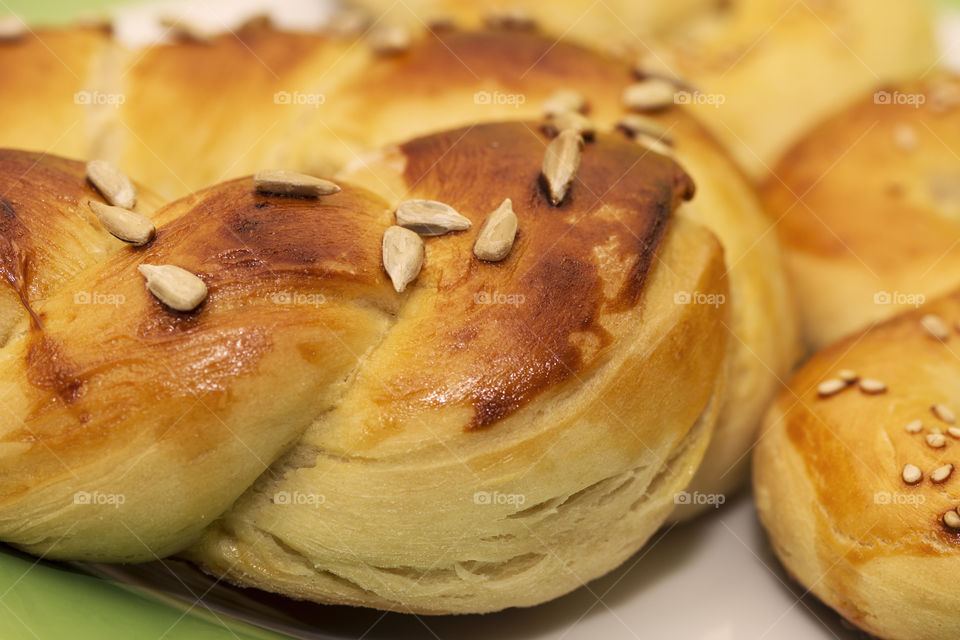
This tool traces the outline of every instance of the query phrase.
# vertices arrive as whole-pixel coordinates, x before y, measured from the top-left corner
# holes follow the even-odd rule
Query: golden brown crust
[[[955,471],[943,482],[934,482],[931,473],[946,464],[960,465],[960,441],[947,431],[954,425],[936,416],[930,408],[939,403],[953,409],[958,371],[954,344],[960,337],[953,328],[960,315],[960,294],[954,293],[921,309],[902,314],[860,335],[852,336],[820,352],[804,366],[770,412],[754,461],[755,490],[760,514],[779,556],[790,572],[828,604],[872,634],[891,639],[953,637],[960,629],[960,618],[950,604],[957,591],[952,579],[960,554],[960,535],[943,524],[942,515],[960,505],[960,478]],[[844,369],[886,383],[887,391],[876,396],[863,392],[856,385],[824,398],[817,387]],[[952,328],[944,342],[932,337],[920,320],[927,314],[936,314]],[[917,466],[924,476],[914,485],[902,476],[907,464]],[[943,446],[931,446],[926,437],[939,433],[945,438]],[[919,432],[906,429],[915,419],[923,422]]]
[[[674,508],[674,494],[687,484],[705,448],[721,396],[726,345],[724,306],[675,304],[678,289],[726,296],[722,247],[704,227],[678,217],[662,228],[668,212],[689,192],[689,181],[674,163],[610,133],[587,145],[577,179],[562,206],[550,206],[537,178],[547,139],[531,124],[504,122],[439,133],[389,149],[350,176],[396,200],[420,198],[445,200],[475,222],[469,231],[428,239],[426,263],[388,334],[361,362],[340,402],[306,431],[295,449],[256,484],[188,552],[202,566],[233,581],[307,599],[427,613],[478,612],[530,605],[558,596],[611,569],[642,545]],[[506,197],[511,198],[521,234],[509,257],[501,263],[480,263],[471,254],[480,221]],[[642,270],[654,247],[657,253],[645,276]]]
[[[103,196],[86,180],[84,163],[45,154],[0,148],[0,240],[0,342],[5,341],[15,322],[26,313],[33,314],[33,306],[48,296],[67,280],[105,255],[124,246],[101,227],[88,205],[91,200],[103,202]],[[138,211],[151,216],[159,200],[141,186]],[[34,316],[34,325],[40,319]]]
[[[815,348],[956,287],[960,260],[958,216],[960,201],[952,185],[960,174],[960,164],[953,150],[960,138],[960,104],[951,104],[942,97],[960,91],[960,84],[956,78],[938,77],[914,85],[884,88],[822,124],[815,132],[789,152],[763,188],[763,195],[787,253],[787,264],[796,292],[808,342]]]
[[[104,28],[76,27],[68,29],[40,28],[31,31],[18,38],[0,42],[0,67],[4,70],[3,81],[0,85],[0,146],[59,154],[69,157],[84,158],[89,155],[91,141],[88,120],[97,98],[92,92],[101,88],[92,81],[110,44],[110,35]]]

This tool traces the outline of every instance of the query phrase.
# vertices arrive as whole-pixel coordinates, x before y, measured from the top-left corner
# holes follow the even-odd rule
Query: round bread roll
[[[929,71],[939,58],[932,30],[932,10],[928,0],[818,0],[807,2],[788,0],[732,0],[720,12],[703,12],[700,19],[658,41],[637,43],[641,53],[641,66],[656,74],[678,75],[690,83],[691,91],[680,96],[753,179],[762,180],[786,150],[825,117],[856,100],[879,82],[902,82]]]
[[[35,308],[68,280],[89,266],[122,248],[123,244],[106,231],[91,208],[90,201],[106,204],[104,196],[87,180],[85,163],[39,153],[0,148],[0,270],[4,284],[0,289],[0,344],[7,341],[17,322],[29,317],[31,327],[43,326]],[[146,188],[136,184],[137,199],[134,211],[151,218],[161,200]],[[77,304],[95,303],[104,292],[87,290],[78,293]]]
[[[274,465],[189,551],[189,557],[229,581],[311,600],[431,614],[481,612],[536,604],[561,595],[606,572],[634,553],[672,512],[675,494],[687,485],[702,457],[722,392],[725,351],[724,306],[675,304],[677,290],[726,294],[722,248],[709,231],[680,215],[667,222],[670,210],[690,194],[691,182],[671,161],[612,134],[600,134],[585,146],[575,182],[559,208],[550,205],[537,178],[549,139],[530,122],[478,125],[417,138],[395,148],[356,179],[403,198],[436,200],[450,205],[474,224],[469,231],[427,240],[424,269],[389,317],[389,326],[347,379],[334,408],[318,416],[291,453]],[[516,241],[505,261],[485,264],[472,256],[479,226],[508,197],[520,222]]]
[[[754,457],[754,485],[757,508],[779,558],[793,577],[858,627],[886,640],[923,640],[960,637],[960,617],[954,605],[958,590],[954,576],[960,557],[960,470],[960,429],[955,425],[960,374],[955,348],[960,338],[956,326],[960,316],[960,294],[954,292],[919,309],[906,312],[861,334],[846,338],[819,353],[799,372],[771,410]]]
[[[908,308],[913,308],[960,285],[960,160],[954,150],[960,143],[960,81],[954,77],[936,76],[918,84],[881,89],[821,125],[786,155],[762,190],[764,200],[777,225],[808,344],[816,348]]]

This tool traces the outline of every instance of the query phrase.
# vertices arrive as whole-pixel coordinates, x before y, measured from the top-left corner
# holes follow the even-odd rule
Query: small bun
[[[955,425],[960,369],[955,346],[960,343],[960,293],[955,293],[841,341],[820,352],[803,367],[769,412],[754,458],[754,489],[759,515],[784,566],[800,583],[863,630],[889,640],[960,637],[960,616],[954,603],[960,594],[955,577],[960,566],[960,473],[960,429]],[[944,340],[930,334],[930,317],[951,328]]]
[[[936,75],[921,83],[880,89],[818,127],[785,156],[763,188],[763,198],[777,225],[808,343],[815,349],[857,330],[950,291],[960,283],[960,162],[954,149],[960,148],[960,79]]]

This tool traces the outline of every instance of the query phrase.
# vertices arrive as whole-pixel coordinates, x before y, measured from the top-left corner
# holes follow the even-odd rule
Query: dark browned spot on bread
[[[36,333],[31,337],[26,356],[28,381],[35,386],[53,393],[67,404],[72,404],[78,400],[84,389],[84,379],[78,374],[76,365],[65,356],[62,346],[54,339],[43,333]]]
[[[692,181],[677,165],[617,136],[603,135],[586,147],[577,179],[561,206],[551,206],[537,181],[547,140],[533,123],[487,124],[423,137],[401,145],[407,160],[405,175],[412,196],[444,201],[472,220],[474,230],[428,241],[428,270],[436,270],[439,289],[434,311],[419,330],[426,337],[415,344],[417,354],[432,367],[415,375],[400,374],[386,385],[398,395],[405,411],[467,403],[475,409],[470,428],[487,427],[571,376],[580,376],[594,364],[611,339],[601,319],[632,309],[641,301],[644,284],[675,205],[692,194]],[[506,196],[512,199],[522,232],[507,260],[491,265],[470,259],[477,226]],[[458,257],[452,264],[430,265],[433,243],[442,243]],[[604,291],[613,283],[616,293]]]

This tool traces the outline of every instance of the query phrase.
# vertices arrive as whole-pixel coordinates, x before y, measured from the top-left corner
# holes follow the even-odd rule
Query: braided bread
[[[576,181],[558,208],[549,203],[537,178],[547,139],[531,122],[480,126],[410,141],[402,149],[404,168],[392,161],[372,171],[386,184],[406,184],[410,196],[444,200],[478,225],[504,196],[514,203],[521,231],[506,261],[486,264],[472,257],[473,232],[429,240],[423,271],[406,293],[397,294],[381,267],[380,237],[390,224],[392,206],[375,194],[341,179],[339,191],[316,199],[260,194],[248,177],[222,183],[160,208],[151,244],[109,252],[32,304],[38,327],[21,318],[0,353],[0,374],[9,397],[0,483],[0,538],[45,557],[135,561],[177,552],[206,532],[188,554],[201,564],[234,580],[316,600],[434,612],[481,611],[548,600],[613,567],[638,548],[671,512],[674,494],[688,482],[706,447],[722,391],[725,351],[724,306],[673,304],[675,290],[726,294],[721,246],[707,229],[670,212],[692,194],[692,182],[673,162],[618,136],[600,133],[584,150]],[[146,265],[173,264],[201,277],[210,294],[195,312],[175,313],[147,292],[137,268]],[[117,304],[76,304],[82,291],[113,296]],[[406,573],[435,571],[443,582],[409,580]],[[599,545],[593,532],[618,531]],[[305,557],[316,570],[305,576]],[[37,235],[55,237],[48,225]]]

